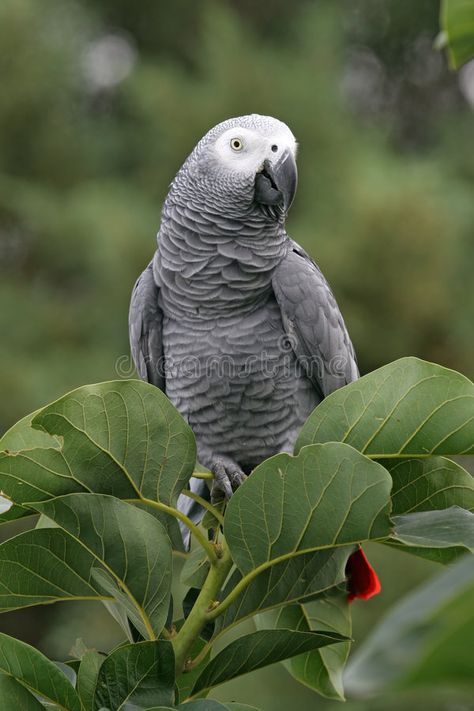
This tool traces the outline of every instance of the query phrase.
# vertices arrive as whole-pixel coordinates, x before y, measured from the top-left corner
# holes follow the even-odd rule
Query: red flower
[[[380,581],[375,571],[368,561],[363,550],[360,548],[352,554],[348,560],[346,567],[346,573],[348,577],[348,601],[351,602],[357,598],[366,600],[380,592],[381,588]]]

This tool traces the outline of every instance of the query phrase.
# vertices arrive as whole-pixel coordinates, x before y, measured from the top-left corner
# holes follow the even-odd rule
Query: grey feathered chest
[[[282,226],[274,223],[267,228],[258,223],[206,218],[187,207],[173,205],[165,209],[153,266],[155,280],[159,287],[158,304],[163,314],[162,334],[165,370],[166,393],[191,426],[196,436],[200,461],[209,464],[216,451],[233,459],[247,472],[265,458],[281,450],[291,451],[297,433],[308,415],[320,399],[298,362],[285,331],[280,308],[275,298],[272,286],[273,273],[289,249],[289,240]]]
[[[328,394],[358,377],[355,354],[341,314],[331,290],[317,265],[285,232],[284,223],[295,194],[297,182],[296,141],[288,126],[275,119],[255,114],[229,119],[212,128],[197,144],[171,183],[162,213],[157,252],[134,286],[130,307],[129,324],[131,350],[139,376],[164,391],[193,428],[196,437],[199,461],[214,473],[210,500],[228,499],[256,464],[281,450],[291,451],[298,432],[311,410]],[[183,494],[178,505],[195,522],[203,516],[201,507]],[[204,480],[191,478],[189,486],[203,497],[208,494]]]

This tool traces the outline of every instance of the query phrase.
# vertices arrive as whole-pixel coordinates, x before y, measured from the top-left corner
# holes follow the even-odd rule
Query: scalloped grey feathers
[[[212,469],[217,459],[248,474],[262,460],[280,451],[292,451],[298,432],[311,411],[327,394],[358,377],[355,354],[337,303],[319,268],[285,232],[284,217],[270,216],[254,199],[255,176],[226,171],[218,162],[213,148],[222,132],[241,125],[270,141],[273,127],[281,133],[281,123],[270,117],[249,116],[230,120],[213,128],[199,143],[176,175],[164,204],[158,238],[158,251],[135,285],[132,297],[129,322],[132,354],[139,376],[163,389],[191,426],[196,436],[199,462]],[[188,514],[199,518],[194,502],[187,502]]]
[[[298,244],[291,240],[291,246],[286,256],[275,270],[272,282],[274,292],[281,309],[283,324],[298,358],[322,399],[338,388],[358,378],[358,371],[354,349],[337,303],[327,282],[318,266]]]
[[[141,379],[155,385],[165,392],[165,382],[163,370],[162,312],[158,305],[158,288],[153,277],[153,266],[151,262],[137,280],[133,289],[129,314],[129,334],[132,356],[137,371]]]

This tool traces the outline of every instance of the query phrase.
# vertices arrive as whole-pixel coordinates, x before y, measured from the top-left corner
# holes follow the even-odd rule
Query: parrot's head
[[[272,117],[253,114],[226,120],[214,127],[200,141],[183,166],[180,183],[186,182],[187,191],[209,208],[227,216],[238,217],[260,214],[269,220],[283,222],[294,198],[297,184],[296,152],[297,144],[294,136],[286,124]]]

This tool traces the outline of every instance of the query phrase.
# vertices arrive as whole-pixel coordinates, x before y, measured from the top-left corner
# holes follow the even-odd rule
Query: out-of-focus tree
[[[356,346],[363,372],[406,354],[418,355],[473,375],[474,251],[473,157],[474,62],[467,63],[456,75],[432,45],[440,27],[438,0],[294,0],[205,2],[141,0],[1,0],[0,17],[0,433],[23,415],[77,385],[116,377],[116,360],[128,353],[127,312],[131,284],[152,254],[162,201],[171,178],[200,135],[225,117],[256,111],[275,115],[289,123],[300,143],[300,186],[288,225],[290,233],[310,251],[331,280]],[[3,617],[3,629],[37,643],[54,656],[67,656],[69,638],[84,634],[90,643],[113,644],[113,630],[101,629],[92,611],[84,633],[83,609],[65,609],[46,637],[40,621],[53,619],[53,610],[28,610]],[[355,613],[355,636],[358,640],[390,603],[432,569],[426,561],[408,565],[397,551],[371,552],[384,583],[384,594]],[[269,672],[245,683],[249,699],[264,707],[265,681],[273,693],[272,711],[294,704],[296,689],[282,672]],[[397,711],[407,704],[386,697],[350,709]],[[450,698],[438,692],[417,705],[444,710]],[[119,374],[131,375],[127,361],[119,360]],[[299,692],[300,708],[313,701]]]
[[[474,57],[474,0],[442,0],[441,5],[441,29],[436,41],[437,45],[441,48],[446,47],[450,65],[453,69],[457,69]]]
[[[472,144],[472,74],[451,75],[431,43],[439,28],[436,2],[372,2],[273,2],[271,12],[247,0],[224,3],[142,3],[54,0],[5,0],[0,7],[1,80],[0,145],[0,297],[2,302],[0,358],[1,428],[28,410],[79,383],[113,376],[116,358],[127,353],[126,310],[133,279],[153,251],[161,204],[171,178],[199,136],[226,116],[254,111],[276,115],[289,123],[300,141],[300,189],[289,223],[289,231],[304,244],[330,277],[356,344],[362,370],[369,370],[402,354],[413,353],[470,372],[473,352],[471,279],[474,165],[467,147]]]

